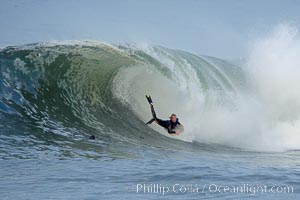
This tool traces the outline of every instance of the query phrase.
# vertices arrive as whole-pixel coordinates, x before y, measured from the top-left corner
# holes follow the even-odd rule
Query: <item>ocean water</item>
[[[0,111],[0,189],[1,199],[299,199],[300,176],[299,95],[299,72],[297,52],[300,46],[296,36],[287,32],[280,32],[272,38],[258,42],[246,63],[234,64],[224,60],[207,56],[201,56],[178,50],[174,50],[159,46],[114,45],[101,42],[87,41],[40,43],[3,48],[0,53],[1,78],[0,87],[1,92]],[[172,113],[176,113],[186,129],[180,136],[171,136],[163,129],[154,124],[148,126],[144,123],[151,118],[150,109],[144,94],[151,94],[159,117],[165,119]],[[289,52],[278,59],[276,56],[283,47]],[[88,139],[91,134],[96,136],[95,140]]]

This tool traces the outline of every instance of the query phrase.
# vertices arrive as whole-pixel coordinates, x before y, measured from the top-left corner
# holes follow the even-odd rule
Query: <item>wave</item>
[[[64,144],[73,140],[80,141],[93,133],[102,144],[116,143],[121,146],[125,144],[154,146],[179,149],[191,143],[203,143],[213,145],[222,145],[253,150],[276,150],[299,149],[299,106],[298,83],[299,73],[295,73],[298,58],[294,55],[298,52],[298,36],[283,35],[282,44],[289,38],[284,59],[273,58],[268,50],[269,44],[261,41],[256,46],[246,65],[238,66],[218,58],[197,55],[182,51],[169,49],[161,46],[115,45],[100,42],[88,41],[41,43],[4,48],[0,53],[1,73],[1,97],[0,108],[2,123],[1,135],[28,135],[41,138],[46,137],[61,136],[68,138]],[[172,113],[176,113],[185,127],[185,132],[177,137],[170,136],[161,128],[155,125],[147,126],[143,123],[151,117],[148,103],[145,99],[144,94],[151,94],[159,117],[166,118]],[[292,44],[296,36],[297,42]],[[277,43],[275,39],[269,43]],[[290,67],[282,67],[285,63]]]

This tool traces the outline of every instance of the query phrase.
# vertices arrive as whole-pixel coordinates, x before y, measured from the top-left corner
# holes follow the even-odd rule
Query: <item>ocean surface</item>
[[[262,56],[253,55],[247,61],[236,64],[217,58],[197,55],[186,52],[153,45],[117,45],[94,41],[75,41],[69,42],[38,43],[19,46],[11,46],[0,50],[0,191],[1,199],[262,199],[300,199],[300,140],[299,103],[298,84],[294,82],[298,77],[291,68],[260,68],[273,57],[263,56],[265,49],[258,45],[257,53]],[[185,130],[180,136],[169,136],[163,128],[153,124],[148,126],[144,123],[151,118],[150,108],[145,98],[146,94],[151,94],[158,117],[166,120],[171,113],[176,113],[180,121],[185,126]],[[96,140],[90,140],[89,135],[96,135]]]

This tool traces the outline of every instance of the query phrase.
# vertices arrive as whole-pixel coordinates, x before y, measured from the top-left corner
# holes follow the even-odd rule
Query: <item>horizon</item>
[[[0,46],[5,47],[11,45],[21,45],[30,43],[72,40],[94,40],[111,43],[120,43],[160,45],[169,48],[186,51],[200,55],[205,55],[232,60],[246,56],[249,46],[258,38],[266,34],[280,23],[298,23],[299,19],[298,12],[300,5],[299,1],[290,0],[283,3],[278,0],[274,1],[270,0],[262,1],[255,0],[239,1],[235,0],[223,1],[157,1],[139,1],[135,0],[121,1],[100,1],[90,0],[86,1],[76,0],[70,4],[68,0],[60,1],[14,0],[16,1],[1,1],[0,6],[0,17],[7,20],[0,20],[0,26],[2,30],[0,34]]]

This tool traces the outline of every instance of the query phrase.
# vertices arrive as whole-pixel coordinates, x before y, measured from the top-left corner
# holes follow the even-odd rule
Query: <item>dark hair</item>
[[[170,118],[174,117],[173,116],[177,117],[176,114],[171,114]]]

